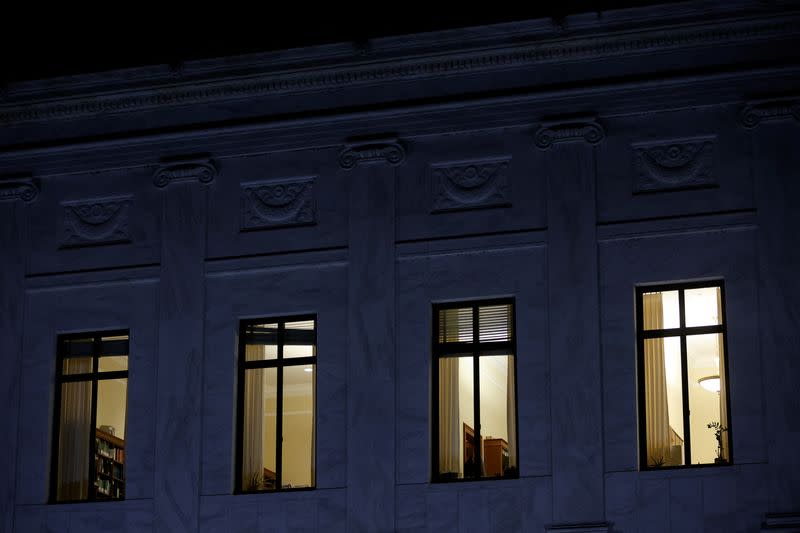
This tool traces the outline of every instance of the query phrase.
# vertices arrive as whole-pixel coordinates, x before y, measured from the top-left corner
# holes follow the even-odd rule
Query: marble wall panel
[[[519,461],[521,476],[542,475],[550,472],[549,361],[546,350],[545,251],[542,245],[520,244],[492,250],[462,250],[444,253],[427,253],[399,257],[397,271],[398,308],[397,339],[397,410],[396,421],[397,483],[426,483],[430,481],[430,433],[431,357],[430,348],[432,303],[459,300],[475,300],[503,296],[514,296],[516,306],[518,423]]]
[[[532,135],[525,128],[508,128],[501,130],[495,130],[409,139],[406,143],[407,161],[398,171],[397,192],[397,237],[399,241],[464,234],[478,234],[522,229],[541,228],[546,225],[544,180],[537,164],[540,153],[534,148]]]
[[[422,531],[505,532],[509,533],[533,531],[543,531],[546,524],[552,523],[552,486],[550,477],[533,477],[489,482],[399,485],[397,490],[398,530],[412,532]]]
[[[734,462],[747,462],[763,459],[765,445],[762,419],[762,388],[759,358],[756,309],[755,230],[751,227],[736,227],[727,229],[619,237],[602,240],[599,245],[602,337],[603,349],[605,471],[638,470],[637,391],[634,286],[640,283],[665,282],[709,278],[723,278],[725,282],[728,327],[730,395]]]
[[[682,215],[753,209],[754,203],[752,176],[741,160],[748,157],[750,150],[744,130],[738,126],[737,109],[731,105],[602,118],[607,137],[597,148],[598,187],[597,206],[598,221],[605,223],[627,220],[639,220]]]
[[[219,177],[211,186],[213,198],[209,205],[208,257],[226,257],[341,246],[347,242],[347,196],[349,183],[346,177],[337,172],[338,151],[335,147],[226,158],[219,160]]]
[[[317,314],[318,353],[316,391],[317,410],[316,485],[318,489],[343,486],[345,482],[346,450],[345,390],[347,341],[346,332],[346,316],[339,305],[347,300],[347,278],[345,264],[340,261],[304,264],[300,264],[208,273],[206,288],[207,302],[205,322],[206,339],[205,343],[203,400],[202,495],[231,494],[233,490],[235,448],[237,340],[239,320],[247,318]]]
[[[29,272],[39,274],[158,263],[160,256],[160,228],[161,198],[158,190],[152,184],[152,173],[155,165],[131,168],[99,171],[61,177],[46,177],[36,202],[32,205],[28,220],[31,238],[29,244]]]
[[[126,491],[129,498],[144,499],[153,498],[154,443],[156,323],[156,303],[157,285],[154,279],[119,283],[66,286],[28,291],[24,347],[22,398],[20,405],[20,454],[18,462],[17,504],[39,504],[47,502],[51,456],[56,348],[56,336],[61,333],[130,329],[129,379],[126,438]]]

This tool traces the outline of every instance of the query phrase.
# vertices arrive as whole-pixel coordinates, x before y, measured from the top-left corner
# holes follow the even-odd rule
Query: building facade
[[[0,421],[0,532],[487,531],[649,532],[800,530],[800,327],[800,208],[800,11],[794,3],[681,3],[529,21],[221,59],[11,84],[0,103],[0,354]],[[714,293],[708,319],[693,318],[692,298]],[[705,371],[700,360],[700,336],[715,342]],[[724,427],[715,442],[713,421]]]

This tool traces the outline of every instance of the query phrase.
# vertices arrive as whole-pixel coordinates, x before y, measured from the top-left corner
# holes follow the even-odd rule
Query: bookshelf
[[[124,465],[125,455],[124,440],[114,436],[100,429],[96,429],[95,452],[95,478],[94,482],[95,500],[124,499],[125,492],[124,473]]]

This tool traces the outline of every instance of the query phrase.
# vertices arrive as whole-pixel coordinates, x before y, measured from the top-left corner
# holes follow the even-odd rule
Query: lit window
[[[642,469],[731,463],[726,354],[726,324],[724,318],[724,287],[721,281],[662,286],[637,287],[637,323],[640,431],[640,463]]]
[[[127,331],[108,332],[59,336],[56,374],[53,461],[54,467],[51,474],[51,502],[113,500],[125,499],[125,441],[129,338]]]
[[[239,354],[238,443],[236,492],[259,492],[314,487],[315,423],[316,321],[314,316],[277,319],[252,320],[241,323]]]
[[[518,477],[517,458],[514,310],[513,301],[501,300],[469,303],[434,304],[433,351],[433,381],[435,388],[433,396],[433,481],[512,477]]]

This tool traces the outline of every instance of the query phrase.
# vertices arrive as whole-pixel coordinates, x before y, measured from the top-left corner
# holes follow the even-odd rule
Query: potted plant
[[[715,464],[723,464],[727,463],[727,459],[723,458],[722,453],[723,453],[722,436],[723,432],[727,431],[727,427],[723,426],[717,421],[713,421],[707,424],[708,429],[714,429],[715,433],[715,437],[717,441],[717,448],[716,452],[717,456],[715,459]]]

